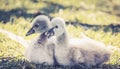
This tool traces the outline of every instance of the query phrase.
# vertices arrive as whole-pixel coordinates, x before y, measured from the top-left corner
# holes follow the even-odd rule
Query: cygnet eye
[[[56,28],[58,28],[57,24],[55,27]]]
[[[39,26],[37,24],[33,26],[37,28]]]
[[[39,27],[39,24],[35,24],[34,26],[35,28]]]

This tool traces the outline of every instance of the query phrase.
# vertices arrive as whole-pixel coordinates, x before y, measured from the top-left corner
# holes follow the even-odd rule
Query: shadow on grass
[[[69,9],[68,8],[70,9],[75,8],[75,7],[71,5],[69,6],[64,6],[60,4],[49,1],[42,1],[48,6],[39,9],[37,13],[33,14],[35,13],[31,14],[26,12],[28,10],[24,8],[18,8],[10,10],[11,11],[0,10],[0,21],[4,23],[6,23],[10,21],[13,23],[14,19],[13,20],[12,16],[16,16],[17,18],[22,17],[26,19],[27,18],[33,18],[37,16],[43,14],[41,15],[45,15],[49,16],[49,17],[51,21],[52,18],[54,18],[48,15],[51,13],[54,13],[59,11],[59,9],[67,9],[65,8]],[[120,32],[120,24],[115,25],[111,23],[110,25],[95,25],[84,23],[82,23],[76,19],[75,21],[66,21],[66,24],[70,24],[76,27],[78,27],[76,26],[82,27],[86,30],[89,29],[93,29],[91,30],[97,31],[101,29],[105,32],[109,32],[116,33]],[[36,3],[40,2],[37,0],[36,0],[30,0]],[[42,9],[43,12],[41,12]]]
[[[11,17],[12,16],[16,16],[17,18],[20,17],[29,18],[33,17],[33,14],[30,14],[26,13],[26,9],[18,8],[14,9],[13,9],[9,11],[1,10],[0,11],[0,21],[3,21],[1,22],[6,23],[10,21]]]
[[[95,31],[99,31],[101,29],[105,32],[119,33],[120,31],[120,24],[116,24],[112,23],[108,25],[95,25],[84,23],[79,22],[77,19],[74,21],[66,21],[66,24],[70,25],[68,24],[70,24],[74,26],[75,27],[82,27],[86,30],[91,29]]]
[[[60,4],[55,3],[48,1],[44,1],[44,2],[47,6],[40,9],[41,10],[45,11],[44,12],[49,14],[52,13],[58,12],[59,9],[66,9],[66,7]]]
[[[81,65],[72,67],[68,66],[61,66],[57,67],[48,65],[40,64],[29,63],[29,62],[23,59],[23,60],[15,58],[5,57],[7,58],[0,58],[0,69],[120,69],[120,65],[103,65],[99,67],[86,68],[86,67]]]
[[[10,11],[0,10],[0,21],[4,23],[6,23],[10,21],[12,16],[16,16],[18,19],[18,17],[22,17],[26,19],[26,18],[30,18],[34,17],[39,14],[41,15],[42,14],[49,15],[50,13],[54,13],[60,9],[64,9],[72,7],[70,6],[71,7],[66,7],[60,4],[55,3],[48,1],[42,1],[48,6],[46,7],[41,8],[38,10],[38,14],[37,12],[32,14],[28,13],[27,12],[28,9],[24,8],[26,7],[21,8],[17,8],[9,10]],[[34,2],[38,3],[38,1],[36,0],[31,0]],[[41,1],[40,0],[40,2],[41,2]],[[44,12],[41,12],[42,11]]]
[[[16,16],[17,18],[22,17],[26,18],[24,19],[29,18],[33,18],[39,15],[45,15],[49,16],[50,20],[53,18],[54,17],[52,17],[47,14],[43,12],[39,12],[35,14],[30,14],[26,13],[26,9],[16,8],[18,9],[13,9],[9,11],[0,10],[0,17],[1,15],[0,20],[1,21],[4,23],[7,23],[8,22],[12,19],[11,16]],[[78,27],[76,26],[82,27],[86,30],[89,29],[93,29],[91,30],[97,31],[101,29],[106,32],[111,32],[112,30],[112,33],[116,33],[120,32],[120,24],[115,25],[111,23],[110,25],[95,25],[84,23],[82,23],[77,20],[73,21],[66,21],[66,24],[70,24],[76,27]],[[64,8],[64,7],[60,5],[56,4],[52,4],[53,6],[56,5],[55,6],[58,5],[59,9],[60,7]],[[54,11],[46,10],[45,9],[44,7],[45,12],[46,11],[48,11],[47,13],[49,13],[54,12]],[[51,8],[51,7],[52,6],[48,7]],[[11,20],[14,21],[14,20],[15,19]],[[56,8],[54,7],[54,9],[53,10]]]
[[[70,67],[68,66],[63,66],[57,67],[48,65],[40,64],[31,63],[26,60],[21,60],[21,59],[6,57],[8,58],[0,58],[0,69],[70,69]]]

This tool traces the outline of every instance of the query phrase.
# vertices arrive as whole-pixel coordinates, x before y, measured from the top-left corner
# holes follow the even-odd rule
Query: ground
[[[119,6],[120,0],[107,0],[109,1],[103,0],[69,0],[71,1],[67,0],[40,0],[42,1],[36,0],[0,0],[0,6],[1,4],[0,11],[0,28],[4,29],[20,36],[21,36],[27,40],[29,40],[35,37],[37,35],[32,35],[28,37],[25,36],[26,32],[30,29],[31,25],[32,24],[30,24],[32,20],[36,15],[41,14],[50,15],[48,16],[54,17],[58,16],[64,18],[66,22],[67,28],[68,31],[70,36],[73,37],[81,38],[80,35],[82,33],[93,39],[103,42],[107,45],[112,45],[112,46],[120,48],[120,23],[120,13],[117,11],[120,11]],[[46,66],[42,64],[38,64],[30,63],[26,60],[23,54],[24,52],[24,47],[18,43],[10,39],[8,36],[1,33],[0,34],[0,69],[37,69],[71,69],[69,68],[75,69],[75,67],[63,66],[58,67],[50,66]],[[120,69],[120,53],[117,51],[113,51],[113,52],[109,61],[103,65],[99,67],[94,67],[90,69]],[[85,69],[84,65],[79,67]]]

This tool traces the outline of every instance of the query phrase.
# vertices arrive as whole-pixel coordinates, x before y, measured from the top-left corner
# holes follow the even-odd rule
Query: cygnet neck
[[[61,46],[67,46],[68,42],[68,35],[66,31],[63,33],[63,34],[57,37],[57,44]]]
[[[38,44],[40,44],[44,46],[47,41],[47,37],[46,34],[45,36],[43,32],[42,34],[40,34],[38,39],[37,40]]]

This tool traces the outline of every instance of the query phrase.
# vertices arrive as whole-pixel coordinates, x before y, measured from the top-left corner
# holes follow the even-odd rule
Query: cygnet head
[[[50,21],[48,17],[44,15],[41,15],[37,16],[34,20],[33,18],[32,24],[32,28],[27,32],[26,36],[30,35],[34,33],[42,33],[46,31],[50,28]]]
[[[66,33],[65,23],[64,19],[60,18],[61,17],[57,17],[51,20],[51,25],[52,27],[56,27],[57,25],[57,29],[54,29],[54,32],[55,36],[58,36],[56,37],[61,36],[65,31]]]

